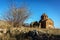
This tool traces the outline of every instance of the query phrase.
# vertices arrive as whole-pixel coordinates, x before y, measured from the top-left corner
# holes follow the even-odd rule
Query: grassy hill
[[[7,22],[3,21],[0,21],[0,40],[60,40],[60,29],[55,29],[57,28],[51,29],[46,29],[35,27],[24,27],[22,26],[18,27],[14,27],[10,26]]]
[[[60,38],[60,29],[40,29],[40,28],[30,28],[30,27],[12,27],[6,30],[7,32],[5,33],[1,31],[0,31],[0,34],[2,34],[2,35],[0,35],[0,39],[2,39],[2,40],[35,40],[35,35],[37,40],[40,40],[41,39],[41,40],[47,40],[44,38],[44,36],[47,37],[48,40],[50,37],[53,37],[51,39],[55,39],[56,38],[56,40],[58,40],[58,39],[60,40],[59,38]],[[32,35],[33,35],[33,38],[32,38]],[[59,36],[59,38],[57,38]],[[5,31],[5,30],[2,30]],[[37,31],[35,32],[35,31]],[[4,28],[3,28],[4,29]],[[35,33],[36,33],[36,34]],[[57,36],[58,35],[58,36]],[[37,37],[38,37],[38,38]],[[41,37],[42,37],[42,38]]]
[[[57,35],[60,35],[60,29],[45,29],[39,28],[35,28],[31,27],[33,28],[29,27],[19,27],[21,28],[18,27],[16,28],[11,28],[11,30],[19,30],[21,32],[22,31],[23,32],[27,32],[35,30],[45,33]]]

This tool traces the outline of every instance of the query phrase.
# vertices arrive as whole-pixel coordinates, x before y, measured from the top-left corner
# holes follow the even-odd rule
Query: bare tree
[[[6,12],[4,18],[7,22],[8,23],[14,27],[18,27],[23,24],[25,20],[29,17],[29,13],[31,13],[26,9],[28,8],[22,7],[18,8],[14,7],[8,10],[10,11],[7,11],[7,14]]]

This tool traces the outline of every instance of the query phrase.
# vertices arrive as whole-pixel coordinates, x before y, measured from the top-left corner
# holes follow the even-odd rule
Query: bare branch
[[[5,18],[4,19],[11,25],[15,27],[23,24],[25,20],[29,17],[29,13],[31,13],[25,8],[19,7],[21,8],[14,8],[16,7],[13,8],[6,12],[8,13],[5,13]]]

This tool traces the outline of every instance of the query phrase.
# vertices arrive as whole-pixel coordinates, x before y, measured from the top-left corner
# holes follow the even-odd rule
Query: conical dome
[[[44,12],[42,15],[43,16],[47,16]]]
[[[41,17],[42,20],[44,20],[48,19],[48,17],[44,12]]]

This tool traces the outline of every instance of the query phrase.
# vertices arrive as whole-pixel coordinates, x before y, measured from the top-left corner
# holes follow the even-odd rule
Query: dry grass
[[[22,27],[24,26],[17,27],[13,27],[6,22],[7,21],[1,21],[0,19],[0,28],[5,29],[7,29],[11,31],[19,30],[19,32],[27,32],[35,30],[42,32],[51,34],[60,35],[60,29],[55,29],[57,28],[53,29],[44,29],[36,27],[35,28],[33,27]]]
[[[60,35],[60,29],[45,29],[37,28],[29,27],[25,27],[21,26],[23,27],[11,27],[7,29],[10,29],[10,31],[12,34],[12,36],[14,36],[18,34],[19,35],[20,34],[20,36],[24,34],[21,34],[21,33],[25,33],[31,31],[36,30],[40,32],[45,33],[57,35]],[[2,37],[0,35],[0,39],[1,37],[2,39],[3,40],[16,40],[16,38],[14,37],[10,37],[10,35],[8,34],[3,34]],[[27,38],[26,40],[28,40]],[[22,37],[22,39],[23,39],[23,38]],[[30,39],[31,39],[31,38],[30,37]]]
[[[39,28],[27,27],[15,27],[14,29],[14,27],[10,29],[11,31],[15,30],[19,30],[19,32],[27,32],[35,30],[45,33],[57,35],[60,35],[60,29],[43,29]]]

